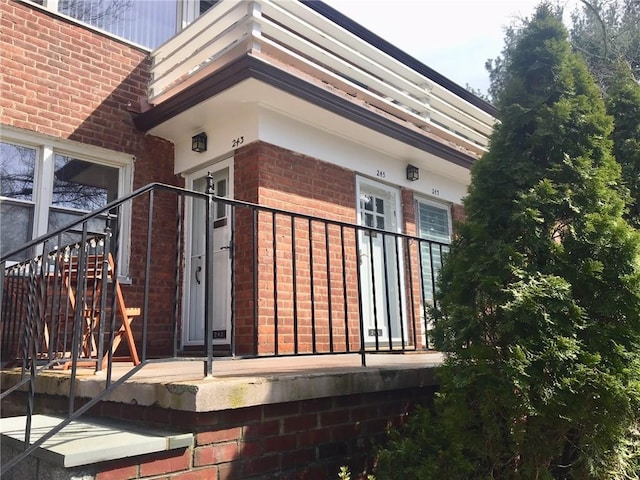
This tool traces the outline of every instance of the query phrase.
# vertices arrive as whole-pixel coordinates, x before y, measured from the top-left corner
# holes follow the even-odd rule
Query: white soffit
[[[247,79],[183,112],[151,129],[148,133],[170,140],[175,144],[186,138],[190,138],[202,125],[213,124],[226,118],[234,118],[242,107],[251,104],[269,109],[336,136],[381,152],[393,158],[408,162],[413,162],[420,166],[428,166],[429,170],[444,176],[468,183],[470,176],[468,169],[378,132],[255,79]]]

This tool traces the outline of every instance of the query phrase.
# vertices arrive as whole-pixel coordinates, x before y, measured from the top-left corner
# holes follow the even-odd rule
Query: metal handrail
[[[410,235],[217,196],[213,192],[212,176],[209,176],[207,189],[204,193],[160,183],[152,183],[0,257],[3,270],[11,256],[40,247],[43,253],[20,266],[29,278],[28,316],[24,319],[21,360],[22,380],[0,394],[0,399],[27,389],[27,417],[34,415],[33,400],[36,394],[36,377],[49,367],[60,364],[50,336],[48,351],[39,358],[39,342],[47,328],[53,337],[54,324],[46,322],[64,309],[66,299],[60,295],[61,262],[66,247],[47,248],[47,243],[61,238],[71,229],[82,232],[82,240],[73,246],[78,253],[76,295],[88,297],[99,290],[103,296],[93,300],[100,317],[95,366],[100,371],[107,351],[105,387],[93,400],[76,409],[74,404],[77,370],[82,358],[82,337],[87,321],[78,307],[74,311],[71,340],[73,355],[61,359],[71,364],[68,418],[36,442],[30,443],[29,421],[25,434],[25,451],[4,466],[2,474],[107,395],[146,365],[158,361],[170,361],[177,358],[182,244],[184,218],[181,199],[189,197],[206,201],[207,227],[205,284],[208,292],[213,288],[212,247],[214,205],[219,202],[228,206],[231,232],[231,326],[235,328],[235,288],[236,255],[242,254],[252,276],[244,298],[251,294],[254,340],[252,356],[280,356],[358,353],[365,367],[367,354],[372,351],[401,352],[429,347],[427,306],[435,296],[436,268],[449,247],[445,243],[429,241]],[[113,267],[111,284],[106,284],[106,264],[91,263],[92,255],[102,254],[101,261],[111,252],[116,259],[119,246],[117,224],[114,233],[108,223],[102,246],[86,247],[93,241],[87,230],[88,221],[118,209],[130,201],[149,195],[147,229],[144,280],[141,331],[142,349],[141,362],[115,381],[111,380],[114,359],[112,347],[116,330],[116,299],[113,292],[118,283],[117,262]],[[178,197],[176,216],[175,295],[173,302],[173,351],[169,359],[150,360],[147,356],[148,312],[152,257],[151,248],[154,212],[154,196],[155,192],[170,192]],[[272,352],[258,352],[258,283],[270,281],[274,307],[273,321],[274,341]],[[287,308],[279,304],[280,273],[290,276],[293,297],[293,351],[281,347],[280,328],[285,326],[279,314]],[[213,374],[213,335],[211,318],[213,305],[208,302],[205,311],[206,333],[203,346],[204,376]],[[366,271],[373,286],[373,327],[365,325],[363,310],[366,299],[360,283]],[[372,252],[375,241],[382,250],[381,265],[376,265],[371,254],[366,262],[361,261],[361,248]],[[306,318],[297,309],[305,285],[311,298],[310,310]],[[396,291],[400,304],[394,307],[400,316],[399,326],[392,325],[391,289]],[[270,249],[270,255],[258,258],[258,235],[263,235],[267,242],[260,247]],[[292,265],[278,263],[278,253],[286,251],[291,255]],[[264,278],[259,276],[259,264],[268,266],[270,261],[272,272]],[[98,276],[100,267],[102,287],[79,275],[89,272],[92,279]],[[4,273],[0,278],[0,292],[4,300],[8,285]],[[241,241],[250,243],[249,251],[240,251],[236,244]],[[312,334],[299,333],[299,327],[306,322]],[[230,333],[232,354],[236,353],[234,330]],[[248,212],[242,226],[236,223],[242,211]],[[5,341],[6,325],[0,324],[0,338]],[[3,312],[0,305],[0,319],[13,312]],[[349,290],[355,281],[357,296]],[[240,239],[236,237],[237,229],[244,229]],[[329,333],[318,334],[325,324]],[[376,302],[376,297],[386,298],[386,302]],[[104,296],[111,286],[111,297]],[[376,279],[382,288],[376,291]],[[14,317],[22,314],[14,308]],[[329,318],[321,317],[321,309]]]

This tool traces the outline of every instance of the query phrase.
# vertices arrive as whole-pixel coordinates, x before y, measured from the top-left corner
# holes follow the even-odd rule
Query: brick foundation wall
[[[153,181],[183,186],[182,180],[173,174],[174,151],[171,143],[136,130],[133,121],[134,112],[140,108],[140,100],[146,97],[150,63],[148,52],[132,46],[19,2],[0,0],[0,63],[3,69],[0,81],[0,125],[7,125],[40,134],[65,139],[129,154],[135,157],[133,185],[134,190]],[[151,294],[149,316],[157,325],[149,333],[149,352],[169,351],[170,343],[167,333],[170,327],[173,273],[164,268],[153,272],[158,281]],[[155,223],[153,253],[154,265],[174,265],[175,251],[176,199],[168,195],[160,195],[155,200]],[[142,306],[142,276],[145,253],[147,210],[146,201],[138,201],[132,209],[132,245],[130,270],[133,284],[123,287],[128,306]],[[137,320],[132,324],[140,339],[141,322]]]
[[[181,480],[203,479],[212,480],[288,479],[323,480],[336,479],[340,465],[349,465],[354,480],[366,478],[365,472],[372,472],[374,448],[384,443],[388,428],[402,423],[408,413],[418,405],[429,405],[433,399],[434,389],[430,387],[377,392],[266,405],[213,412],[197,413],[107,402],[97,405],[89,414],[124,421],[128,424],[138,423],[151,427],[168,428],[181,432],[194,432],[196,441],[192,448],[175,450],[163,453],[141,456],[82,467],[82,471],[95,475],[95,480],[154,479],[158,478]],[[65,410],[66,400],[55,397],[39,398],[35,410],[50,413]]]

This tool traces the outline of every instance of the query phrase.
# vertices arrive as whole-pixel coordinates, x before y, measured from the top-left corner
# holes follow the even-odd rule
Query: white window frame
[[[133,174],[135,158],[131,155],[67,140],[41,135],[31,132],[19,130],[8,127],[3,127],[0,141],[36,150],[36,163],[34,171],[33,197],[29,203],[34,205],[32,232],[32,239],[46,234],[48,229],[49,215],[53,199],[53,181],[55,166],[55,154],[62,155],[93,163],[118,168],[118,199],[131,192],[133,187]],[[120,239],[119,258],[119,274],[124,280],[128,278],[131,240],[131,204],[123,204],[121,211]],[[0,195],[0,199],[14,202],[15,200]],[[69,212],[79,212],[70,208]]]
[[[141,46],[133,41],[115,34],[96,26],[60,12],[59,11],[59,0],[42,0],[42,5],[32,0],[21,0],[22,2],[27,3],[37,8],[43,9],[78,24],[111,37],[116,38],[137,47]],[[176,8],[176,22],[174,35],[176,35],[194,21],[200,16],[200,0],[174,0]],[[146,49],[150,48],[142,46]]]

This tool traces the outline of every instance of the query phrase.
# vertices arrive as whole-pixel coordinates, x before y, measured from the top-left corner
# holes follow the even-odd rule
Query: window
[[[200,15],[217,3],[217,0],[163,0],[159,1],[145,0],[33,0],[38,4],[98,28],[142,46],[153,49],[159,46],[177,33],[179,25],[187,25]]]
[[[34,182],[37,153],[36,149],[8,143],[0,142],[0,216],[3,226],[0,230],[0,254],[18,248],[32,238],[33,230],[34,206]]]
[[[200,14],[204,13],[216,4],[220,0],[200,0],[199,10]]]
[[[449,245],[451,238],[451,228],[450,211],[447,206],[441,205],[423,200],[417,201],[418,227],[419,237],[429,241],[421,242],[421,252],[422,278],[424,293],[424,298],[427,302],[432,303],[434,298],[435,288],[434,280],[437,279],[444,255],[449,251]]]
[[[85,213],[95,210],[131,191],[132,158],[126,155],[64,141],[46,140],[29,133],[15,133],[15,138],[9,139],[5,131],[0,146],[0,218],[2,225],[0,232],[0,254],[4,254],[21,246],[32,239],[62,227]],[[128,251],[128,212],[122,211],[125,218],[121,218],[121,250]],[[104,232],[106,218],[96,218],[89,223],[88,227],[91,232]],[[65,244],[77,241],[78,236],[70,233],[60,240]]]

